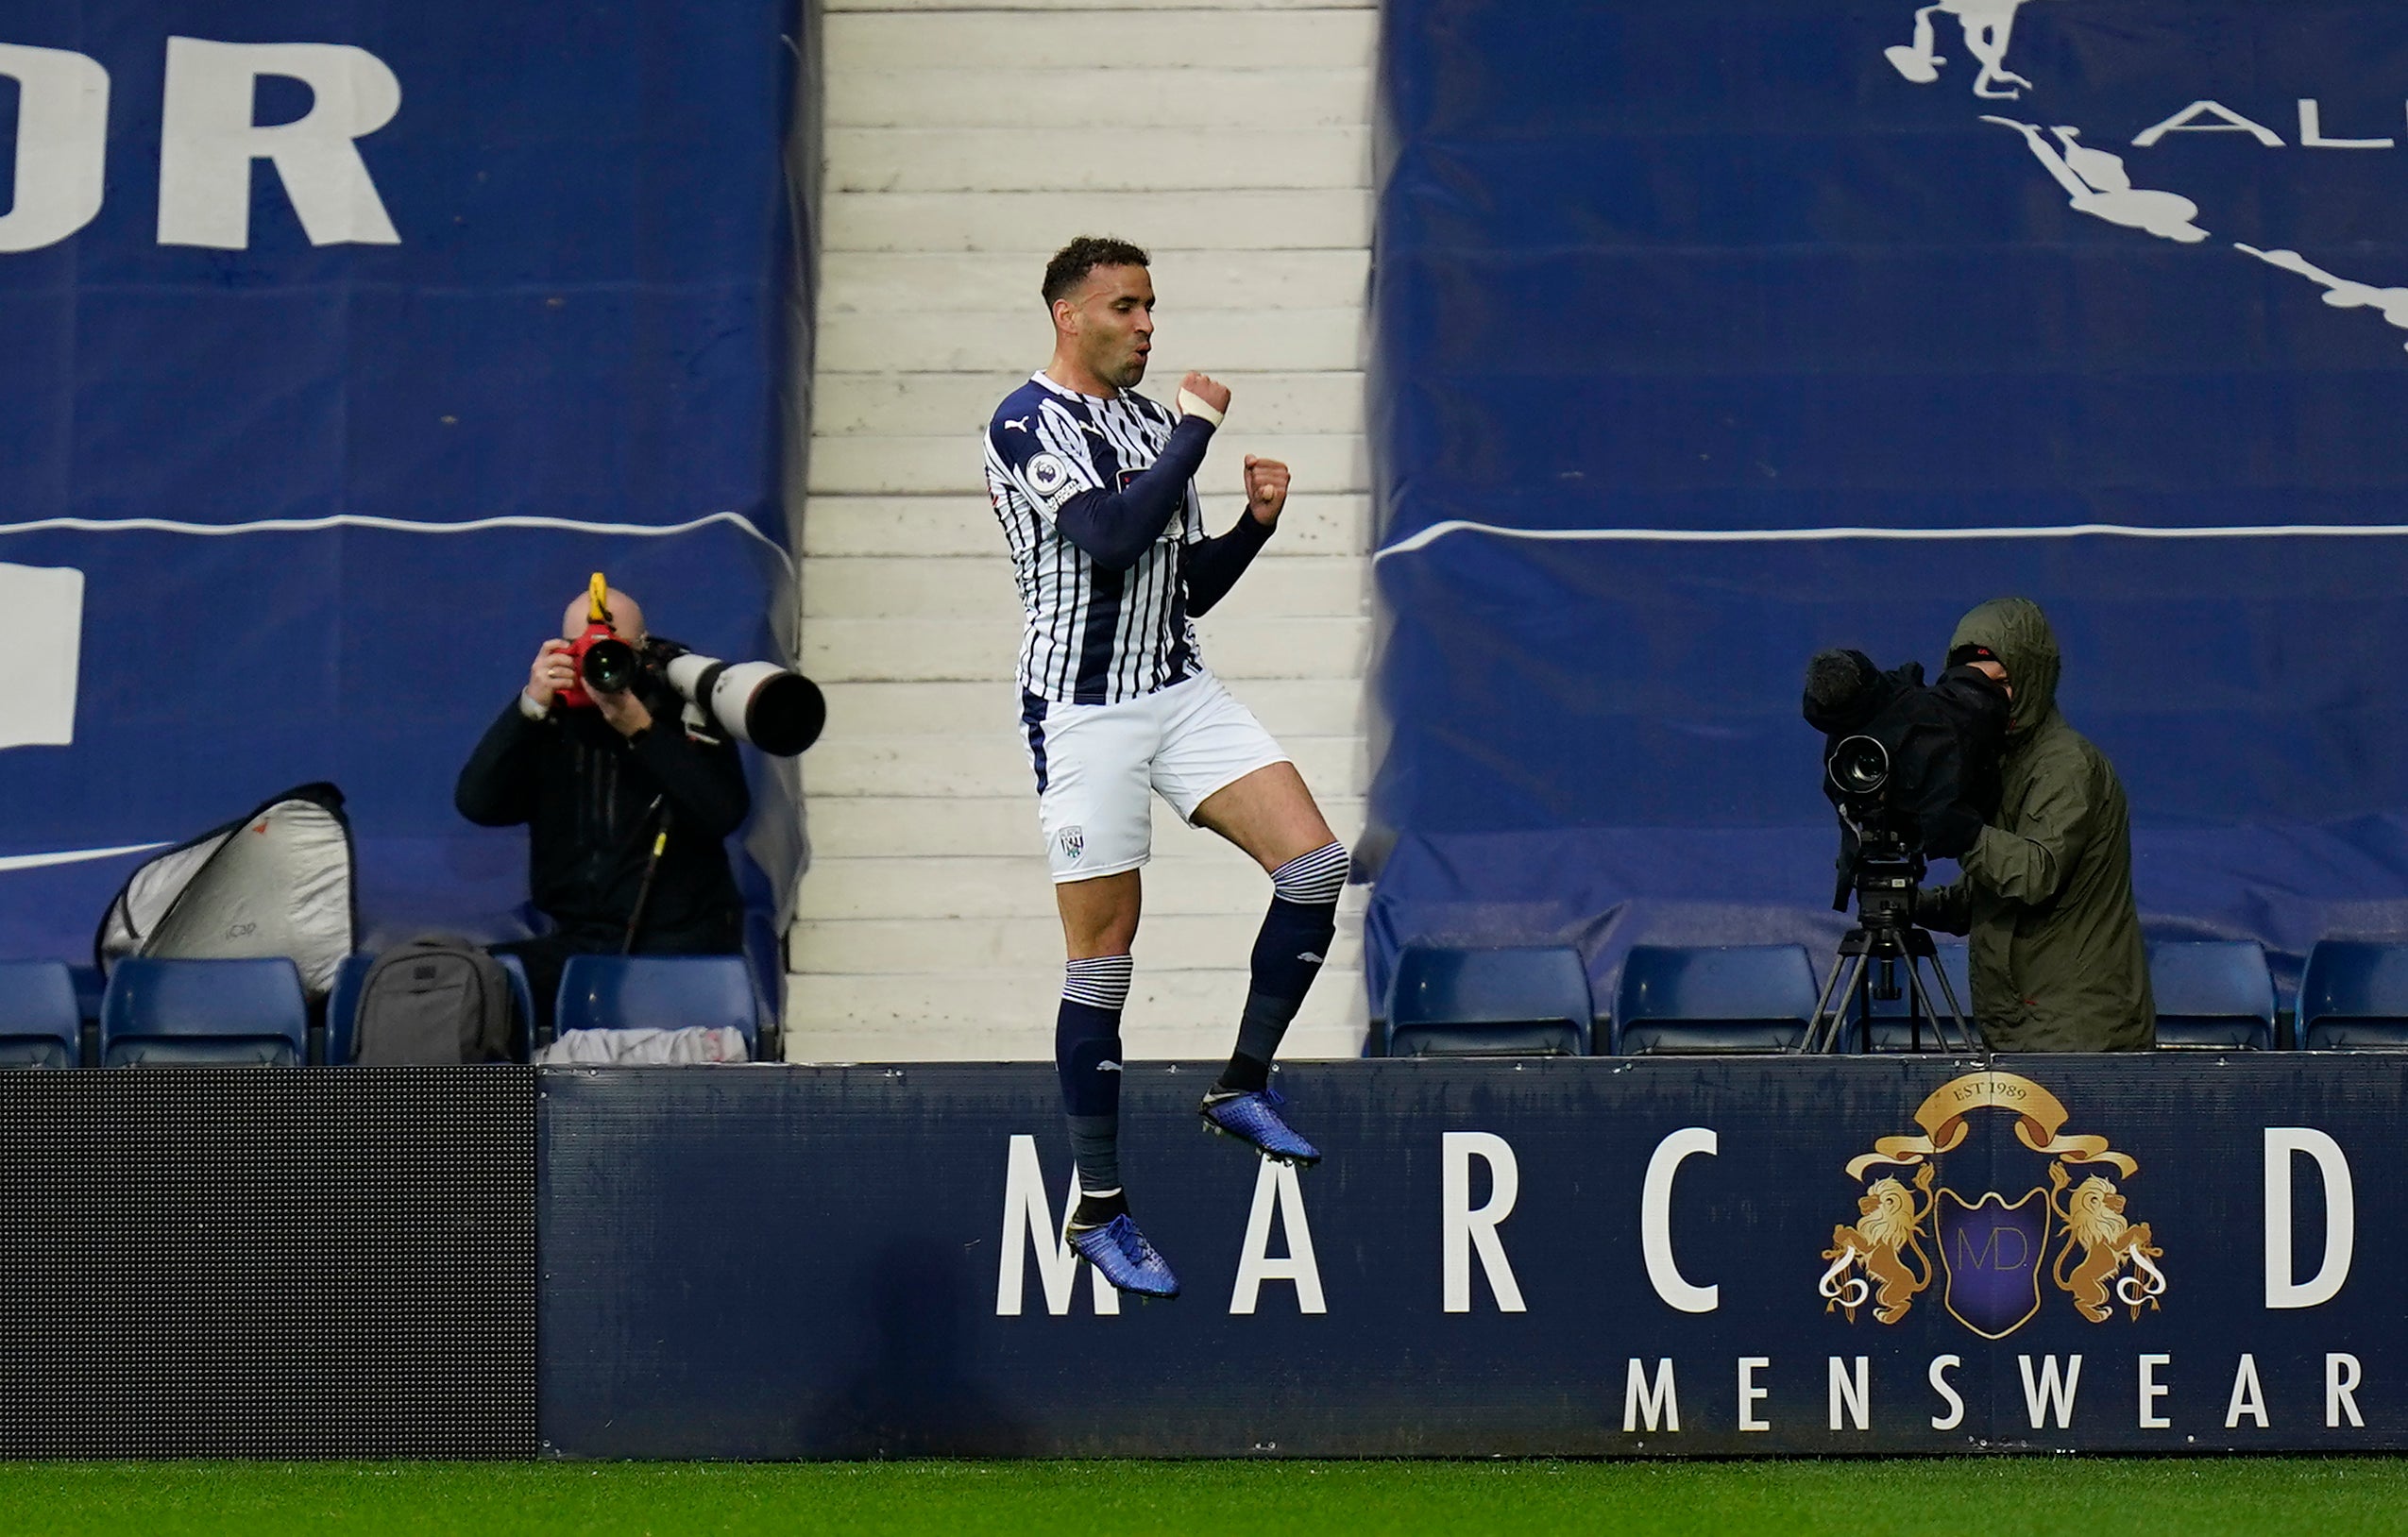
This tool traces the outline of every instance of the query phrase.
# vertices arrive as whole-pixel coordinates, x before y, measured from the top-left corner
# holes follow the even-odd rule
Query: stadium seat
[[[532,986],[522,961],[517,955],[505,954],[494,955],[507,975],[512,993],[515,1021],[513,1047],[516,1059],[521,1062],[532,1060],[538,1027]]]
[[[375,957],[365,954],[353,954],[342,962],[327,1001],[323,1041],[314,1043],[309,1059],[314,1063],[347,1065],[352,1061],[356,1044],[355,1025],[362,987]]]
[[[306,1049],[307,1011],[297,969],[287,959],[164,959],[135,957],[119,961],[110,974],[102,1005],[101,1053],[104,1066],[291,1066],[302,1062]]]
[[[1792,1048],[1801,1041],[1819,994],[1805,947],[1793,945],[1702,947],[1633,947],[1623,966],[1612,1024],[1612,1051],[1617,1055],[1774,1052]]]
[[[557,997],[556,1028],[562,1034],[582,1028],[660,1029],[733,1026],[741,1032],[750,1051],[758,1038],[758,1006],[750,968],[742,955],[667,956],[576,955],[567,961]]]
[[[2271,973],[2263,947],[2253,941],[2162,942],[2149,946],[2148,957],[2157,1015],[2158,1046],[2177,1050],[2270,1050],[2276,1046],[2276,996]]]
[[[1593,1003],[1586,969],[1578,951],[1569,947],[1450,948],[1416,942],[1401,950],[1389,989],[1382,1036],[1382,1055],[1389,1056],[1587,1055],[1591,1039]]]
[[[2306,957],[2296,1007],[2298,1045],[2306,1050],[2408,1049],[2408,944],[2377,941],[2325,939],[2314,945]]]
[[[1868,1028],[1858,1049],[1874,1054],[1958,1049],[1956,1041],[1942,1042],[1927,1014],[1918,1036],[1908,1022],[1909,1005],[1902,969],[1899,975],[1900,997],[1894,1000],[1869,999]],[[1964,942],[1939,942],[1937,959],[1970,1026],[1972,1022],[1968,947]],[[1944,1010],[1947,1001],[1933,983],[1927,967],[1922,973],[1931,1007]]]
[[[80,1019],[72,973],[65,962],[25,960],[0,962],[0,1068],[72,1069],[80,1061]]]

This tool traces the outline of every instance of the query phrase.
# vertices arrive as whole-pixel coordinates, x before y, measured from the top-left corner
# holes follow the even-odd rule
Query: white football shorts
[[[1113,704],[1077,704],[1024,698],[1024,737],[1039,791],[1040,823],[1052,877],[1057,884],[1090,879],[1139,868],[1150,859],[1151,793],[1159,793],[1191,825],[1196,809],[1210,795],[1259,768],[1291,760],[1255,718],[1212,674],[1205,672],[1156,692]]]

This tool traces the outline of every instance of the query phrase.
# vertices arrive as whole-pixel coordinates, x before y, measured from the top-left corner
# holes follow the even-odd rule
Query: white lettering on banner
[[[1961,1425],[1965,1411],[1965,1402],[1949,1380],[1946,1374],[1961,1365],[1961,1358],[1952,1353],[1935,1357],[1928,1367],[1927,1377],[1931,1386],[1941,1396],[1946,1407],[1946,1413],[1931,1417],[1929,1424],[1934,1430],[1951,1430]]]
[[[399,244],[399,239],[355,142],[390,123],[402,103],[399,79],[382,60],[357,46],[313,43],[229,43],[172,36],[168,41],[161,157],[158,238],[159,244],[237,250],[248,247],[252,162],[263,158],[273,164],[311,245]],[[256,83],[262,76],[292,77],[308,85],[315,96],[308,112],[291,123],[260,127],[253,122]]]
[[[2069,1428],[2084,1356],[2078,1353],[2071,1355],[2060,1372],[2060,1359],[2053,1355],[2046,1357],[2036,1378],[2032,1356],[2020,1354],[2018,1358],[2030,1427],[2035,1429],[2044,1428],[2044,1419],[2053,1412],[2059,1429]]]
[[[13,204],[0,221],[0,254],[35,250],[63,241],[90,223],[99,213],[104,196],[110,77],[102,65],[79,52],[0,43],[0,75],[14,79],[19,87],[15,136]]]
[[[2329,1428],[2339,1428],[2345,1412],[2350,1427],[2363,1427],[2365,1424],[2354,1399],[2354,1391],[2362,1382],[2362,1367],[2356,1356],[2345,1353],[2332,1353],[2326,1357],[2326,1424]]]
[[[0,562],[0,655],[8,659],[0,671],[0,748],[72,745],[78,689],[85,576],[74,567],[40,567]]]
[[[1253,1315],[1263,1281],[1285,1280],[1295,1285],[1299,1313],[1311,1315],[1325,1314],[1327,1309],[1297,1174],[1293,1165],[1265,1157],[1261,1162],[1229,1309],[1231,1315]],[[1275,1211],[1281,1223],[1290,1253],[1275,1259],[1266,1254]]]
[[[1020,1316],[1025,1288],[1024,1260],[1027,1248],[1033,1247],[1048,1313],[1059,1317],[1068,1312],[1079,1262],[1064,1230],[1078,1195],[1076,1169],[1065,1195],[1064,1225],[1056,1225],[1044,1190],[1042,1168],[1033,1136],[1021,1134],[1009,1138],[998,1270],[996,1316]],[[1098,1271],[1093,1274],[1093,1307],[1097,1316],[1118,1315],[1118,1293]]]
[[[2269,1310],[2316,1308],[2337,1296],[2347,1280],[2354,1252],[2354,1192],[2349,1162],[2338,1143],[2327,1133],[2311,1127],[2268,1127],[2264,1129],[2264,1304]],[[2323,1182],[2325,1197],[2325,1247],[2318,1273],[2302,1283],[2293,1280],[2293,1160],[2302,1152],[2314,1159]]]
[[[1829,1429],[1836,1431],[1850,1427],[1842,1423],[1845,1418],[1858,1431],[1870,1431],[1869,1356],[1854,1357],[1853,1374],[1845,1369],[1842,1358],[1829,1357]]]
[[[1665,1137],[1652,1156],[1644,1174],[1641,1211],[1641,1247],[1650,1282],[1665,1303],[1681,1311],[1694,1313],[1713,1312],[1719,1306],[1719,1285],[1693,1286],[1681,1274],[1672,1252],[1670,1217],[1673,1179],[1681,1162],[1694,1155],[1716,1156],[1718,1148],[1718,1134],[1709,1127],[1686,1127]]]
[[[1740,1359],[1738,1363],[1738,1429],[1742,1432],[1769,1431],[1772,1427],[1770,1421],[1759,1417],[1755,1413],[1755,1404],[1769,1395],[1769,1390],[1755,1385],[1755,1372],[1769,1369],[1769,1358],[1750,1357]]]
[[[2300,136],[2299,141],[2302,146],[2348,149],[2387,149],[2395,146],[2395,141],[2389,138],[2370,139],[2337,139],[2325,137],[2322,132],[2319,102],[2313,98],[2300,98],[2298,103]]]
[[[2156,1380],[2155,1372],[2157,1368],[2170,1364],[2171,1356],[2167,1354],[2144,1354],[2138,1357],[2138,1427],[2143,1428],[2168,1428],[2172,1425],[2170,1419],[2157,1411],[2156,1402],[2169,1392],[2168,1388]]]
[[[2168,132],[2248,132],[2268,147],[2283,147],[2283,141],[2271,130],[2213,100],[2196,101],[2167,119],[2142,131],[2132,141],[2134,147],[2154,147]],[[2216,121],[2201,122],[2202,117],[2213,117]]]
[[[1672,1361],[1668,1358],[1658,1360],[1652,1388],[1647,1379],[1640,1360],[1633,1357],[1627,1364],[1624,1430],[1627,1434],[1640,1429],[1643,1418],[1644,1428],[1652,1433],[1661,1427],[1668,1432],[1677,1432],[1681,1429]]]
[[[1484,1275],[1501,1312],[1518,1313],[1527,1309],[1498,1234],[1498,1225],[1512,1212],[1518,1197],[1518,1160],[1506,1140],[1493,1133],[1448,1131],[1442,1134],[1442,1275],[1443,1310],[1453,1314],[1471,1310],[1470,1258],[1476,1250]],[[1488,1200],[1477,1210],[1470,1208],[1471,1163],[1476,1158],[1488,1165],[1491,1186]]]
[[[2262,1386],[2253,1355],[2246,1353],[2240,1356],[2225,1424],[2226,1428],[2237,1428],[2244,1414],[2253,1418],[2258,1428],[2269,1428],[2269,1423]]]

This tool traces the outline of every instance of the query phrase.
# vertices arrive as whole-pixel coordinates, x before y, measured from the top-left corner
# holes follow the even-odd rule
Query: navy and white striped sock
[[[1335,909],[1348,874],[1349,857],[1344,845],[1335,841],[1281,864],[1272,873],[1274,895],[1252,953],[1250,987],[1233,1054],[1215,1089],[1226,1092],[1259,1091],[1267,1086],[1271,1060],[1326,957],[1335,928]]]
[[[1057,1029],[1057,1064],[1082,1193],[1079,1211],[1072,1219],[1082,1227],[1124,1210],[1116,1152],[1118,1101],[1122,1071],[1119,1025],[1132,978],[1132,958],[1126,954],[1067,961]],[[1096,1216],[1107,1206],[1117,1204],[1117,1209]]]

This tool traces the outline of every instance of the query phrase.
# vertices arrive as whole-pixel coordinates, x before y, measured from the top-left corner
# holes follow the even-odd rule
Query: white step
[[[1022,629],[1017,618],[990,620],[821,619],[804,625],[800,667],[813,679],[829,682],[1007,680],[1013,675]],[[1362,618],[1299,618],[1224,624],[1217,614],[1197,622],[1206,665],[1226,679],[1360,676],[1370,646],[1369,620]]]
[[[936,436],[818,438],[812,443],[807,469],[809,494],[925,495],[951,493],[985,498],[983,440],[974,432]],[[1250,432],[1232,428],[1216,435],[1196,478],[1199,489],[1242,497],[1246,455],[1277,460],[1290,466],[1292,496],[1306,486],[1316,492],[1366,492],[1370,488],[1367,440],[1358,433],[1288,435]]]
[[[1040,273],[1047,257],[1080,233],[1113,233],[1149,247],[1243,250],[1367,248],[1373,225],[1373,194],[1365,189],[1244,191],[1200,194],[1187,191],[1120,193],[827,193],[822,201],[823,251],[1009,251],[1034,255]]]
[[[919,496],[815,495],[804,505],[802,542],[805,557],[991,555],[1006,550],[1002,531],[983,491]],[[1370,517],[1369,496],[1295,491],[1290,498],[1267,552],[1359,554],[1368,547]],[[1207,527],[1215,532],[1226,531],[1243,512],[1239,496],[1206,492],[1204,498]],[[806,564],[804,587],[811,585]]]
[[[946,312],[1048,312],[1040,292],[1046,254],[1009,251],[910,253],[839,251],[822,259],[818,301],[823,312],[918,312],[939,298]],[[1369,252],[1357,249],[1237,251],[1156,248],[1149,251],[1159,313],[1213,310],[1277,310],[1330,308],[1362,304],[1368,291]]]
[[[1013,857],[950,855],[917,858],[869,857],[856,859],[816,857],[801,887],[796,921],[890,919],[945,919],[1044,918],[1056,914],[1053,886],[1042,855]],[[1225,858],[1182,858],[1174,867],[1143,876],[1145,917],[1263,911],[1271,897],[1270,876],[1249,858],[1209,832],[1189,827],[1175,835],[1202,848],[1221,850]]]
[[[831,372],[986,372],[1026,375],[1045,363],[1052,353],[1053,332],[1044,309],[1032,305],[1021,312],[949,313],[934,309],[904,314],[833,313],[822,316],[815,342],[816,367]],[[1365,320],[1360,305],[1311,310],[1199,310],[1160,314],[1149,380],[1174,394],[1185,371],[1359,371],[1363,365]]]
[[[862,737],[833,729],[812,750],[804,770],[806,791],[814,800],[848,796],[924,798],[997,797],[1035,793],[1025,736],[1016,709],[966,722],[958,736]],[[1364,760],[1363,743],[1355,736],[1297,736],[1280,739],[1280,745],[1315,793],[1349,797],[1356,792]]]
[[[1043,970],[895,975],[818,973],[797,976],[788,992],[787,1030],[811,1033],[841,1030],[963,1031],[1042,1023],[1050,1031],[1061,993],[1063,971],[1055,964]],[[1170,1028],[1217,1031],[1227,1052],[1247,992],[1248,974],[1243,967],[1215,971],[1137,972],[1123,1017],[1124,1038]],[[1295,1026],[1344,1025],[1364,1016],[1360,971],[1324,968],[1305,999]]]
[[[1134,67],[1240,68],[1267,63],[1289,67],[1369,67],[1375,60],[1379,15],[1371,9],[1258,11],[1215,8],[1179,10],[1145,8],[1118,12],[1104,10],[1055,25],[1007,12],[959,10],[944,13],[830,13],[823,18],[821,56],[829,77],[856,71],[929,68],[1039,69],[1053,68],[1101,70],[1116,65]]]
[[[805,618],[957,617],[967,609],[1020,614],[1009,582],[1009,562],[999,546],[987,554],[953,557],[822,557],[811,562],[803,596]],[[1367,563],[1358,556],[1274,553],[1276,542],[1259,554],[1220,606],[1259,617],[1362,616],[1369,611]]]
[[[914,798],[892,796],[819,796],[809,803],[807,831],[814,858],[960,856],[1027,856],[1042,853],[1036,796],[1030,784],[1015,794],[992,797]],[[1244,855],[1217,837],[1196,838],[1165,802],[1152,801],[1152,846],[1154,866],[1177,865],[1195,860],[1244,859]],[[1363,801],[1315,788],[1318,806],[1339,838],[1351,845],[1359,838],[1364,818]]]
[[[820,373],[814,381],[813,430],[816,436],[952,436],[975,444],[1004,399],[1027,380],[1031,369],[974,373]],[[1232,390],[1232,410],[1226,429],[1233,434],[1362,434],[1365,426],[1364,376],[1359,370],[1278,373],[1233,372],[1216,377]],[[1147,394],[1176,397],[1179,376],[1156,372]]]
[[[844,683],[824,684],[832,737],[954,737],[1007,718],[1017,723],[1020,702],[1016,687],[1008,681],[1001,684],[983,683]],[[1275,736],[1359,735],[1365,709],[1365,685],[1354,678],[1251,681],[1234,692]]]
[[[825,186],[829,191],[886,193],[967,192],[1151,191],[1175,186],[1195,191],[1368,187],[1372,178],[1370,131],[1365,127],[1262,128],[1234,126],[1224,116],[1208,131],[1183,127],[1120,127],[1110,129],[1045,127],[837,127],[824,133]]]
[[[1110,90],[1097,90],[1093,68],[907,68],[833,72],[826,76],[824,123],[830,127],[979,127],[1082,128],[1156,127],[1166,123],[1242,123],[1258,129],[1357,126],[1371,121],[1375,76],[1367,66],[1315,68],[1241,67],[1237,68],[1128,67],[1111,70]]]
[[[789,961],[794,972],[918,973],[1035,968],[1058,964],[1063,953],[1061,927],[1057,916],[959,920],[940,924],[922,918],[801,921],[789,930]],[[1260,910],[1210,915],[1147,914],[1131,950],[1139,972],[1244,968],[1263,916]],[[1361,915],[1343,905],[1328,963],[1333,970],[1359,970],[1361,963]]]
[[[1038,1062],[1053,1060],[1054,1021],[1049,1017],[1018,1024],[962,1030],[871,1030],[841,1028],[789,1033],[786,1039],[787,1061],[821,1065],[943,1062]],[[1151,1027],[1124,1031],[1125,1057],[1137,1062],[1192,1062],[1201,1065],[1197,1082],[1199,1095],[1214,1066],[1228,1056],[1232,1038],[1227,1027]],[[1367,1029],[1359,1022],[1339,1025],[1297,1025],[1282,1042],[1279,1058],[1284,1063],[1361,1057]]]

